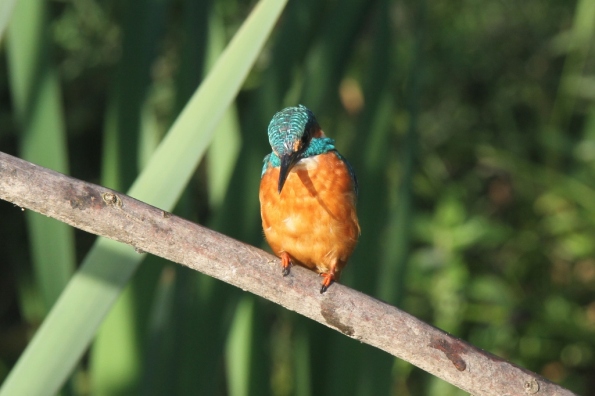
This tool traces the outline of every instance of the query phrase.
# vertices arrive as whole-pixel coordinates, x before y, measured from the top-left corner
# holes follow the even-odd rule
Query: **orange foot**
[[[325,292],[328,288],[335,280],[335,275],[334,271],[331,271],[327,273],[321,273],[320,276],[324,277],[320,291],[321,294]]]
[[[280,256],[281,260],[282,268],[282,272],[283,276],[287,276],[289,274],[291,265],[292,264],[291,259],[291,258],[287,252],[282,252]]]

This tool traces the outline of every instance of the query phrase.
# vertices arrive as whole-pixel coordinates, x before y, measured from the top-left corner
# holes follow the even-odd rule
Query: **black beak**
[[[288,175],[292,168],[297,162],[299,159],[299,152],[292,152],[292,153],[281,156],[280,161],[281,159],[278,187],[278,193],[280,194],[284,185]]]

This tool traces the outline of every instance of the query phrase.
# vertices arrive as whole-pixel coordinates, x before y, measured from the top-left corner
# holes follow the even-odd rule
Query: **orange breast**
[[[287,178],[281,194],[277,193],[279,168],[269,167],[262,178],[260,188],[260,199],[262,221],[265,237],[276,255],[287,252],[297,263],[326,274],[333,268],[337,273],[344,266],[355,247],[360,230],[355,209],[355,195],[353,189],[353,183],[346,165],[332,152],[301,160],[292,170]]]

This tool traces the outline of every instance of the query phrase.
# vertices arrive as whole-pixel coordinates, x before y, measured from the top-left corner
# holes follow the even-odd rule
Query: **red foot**
[[[321,294],[325,292],[328,288],[335,280],[335,275],[334,271],[330,271],[332,272],[325,273],[321,273],[320,276],[324,277],[320,291]]]
[[[282,272],[283,276],[287,276],[289,274],[291,265],[292,264],[291,259],[291,258],[287,252],[282,252],[280,256],[281,260],[282,268]]]

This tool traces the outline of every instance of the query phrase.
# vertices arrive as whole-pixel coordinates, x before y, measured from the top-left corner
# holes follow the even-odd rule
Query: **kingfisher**
[[[325,136],[312,111],[302,105],[282,109],[274,115],[268,127],[268,136],[272,151],[264,159],[259,194],[262,223],[265,237],[272,250],[281,260],[283,277],[288,275],[292,264],[300,265],[317,272],[323,277],[320,293],[324,293],[333,282],[339,280],[340,273],[355,248],[360,232],[356,209],[358,186],[353,168],[336,149],[334,140]]]

